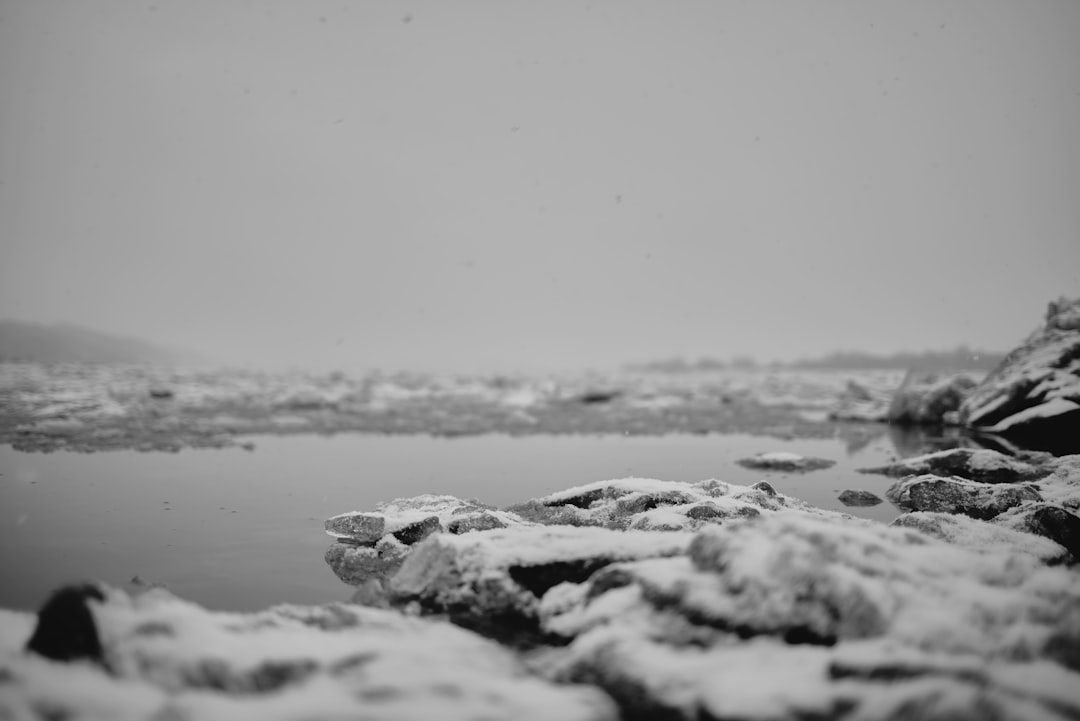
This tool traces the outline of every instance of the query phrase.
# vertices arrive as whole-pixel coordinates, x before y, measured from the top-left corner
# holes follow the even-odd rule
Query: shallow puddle
[[[123,586],[135,576],[166,585],[183,597],[220,609],[256,609],[279,603],[318,603],[347,600],[351,593],[322,561],[329,539],[323,532],[323,519],[344,511],[373,509],[380,501],[426,493],[444,493],[503,506],[562,489],[604,479],[635,476],[675,481],[721,480],[745,485],[766,478],[779,490],[817,505],[887,522],[899,513],[889,502],[866,508],[845,508],[836,498],[844,489],[865,489],[882,497],[891,479],[856,473],[855,468],[884,464],[898,455],[886,435],[857,448],[840,440],[784,440],[746,435],[635,437],[536,436],[519,438],[496,435],[448,439],[414,436],[339,435],[331,438],[315,436],[255,437],[256,450],[185,451],[177,454],[124,452],[39,454],[0,449],[0,607],[34,609],[59,584],[89,578]],[[737,465],[737,459],[767,451],[785,451],[837,461],[832,468],[804,474],[753,471]]]

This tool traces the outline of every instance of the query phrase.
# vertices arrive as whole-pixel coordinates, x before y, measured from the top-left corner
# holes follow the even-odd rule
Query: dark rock
[[[856,490],[848,489],[839,494],[838,499],[843,505],[851,507],[869,507],[881,504],[883,500],[871,492],[864,490]]]
[[[1066,548],[1072,556],[1074,562],[1080,561],[1080,517],[1063,508],[1056,506],[1041,504],[1031,509],[1026,521],[1027,529],[1031,532],[1054,541]]]
[[[583,583],[598,570],[611,563],[611,559],[601,558],[581,559],[569,561],[558,561],[550,563],[531,565],[515,565],[508,568],[509,576],[517,583],[538,598],[543,596],[550,588],[563,582]]]
[[[419,521],[405,526],[397,530],[392,533],[393,537],[406,545],[412,545],[422,540],[433,533],[440,532],[442,527],[438,516],[431,516]]]
[[[1080,350],[1080,300],[1063,299],[1050,303],[1043,323],[971,392],[960,408],[960,422],[983,432],[1005,435],[1033,448],[1063,453],[1080,451]]]
[[[983,520],[988,520],[1022,503],[1042,500],[1039,492],[1029,485],[1019,484],[987,484],[956,478],[943,478],[932,475],[909,477],[894,484],[886,492],[887,498],[897,505],[910,510],[952,513],[959,513]]]
[[[616,390],[596,390],[592,391],[586,391],[576,398],[581,404],[602,404],[611,402],[622,395],[622,391]]]
[[[102,647],[94,617],[89,605],[92,600],[103,604],[105,596],[100,587],[90,584],[61,587],[48,599],[38,613],[36,627],[26,646],[26,650],[50,659],[60,661],[69,661],[85,659],[101,664],[104,660]]]
[[[929,474],[941,476],[955,476],[985,483],[1014,483],[1040,479],[1050,474],[1051,469],[1023,461],[989,449],[954,448],[902,460],[887,466],[858,469],[862,473],[874,473],[898,478],[912,475]]]
[[[696,520],[709,520],[722,518],[726,515],[718,509],[714,504],[701,504],[694,506],[686,511],[685,515],[689,518]]]
[[[967,375],[946,375],[933,373],[929,374],[909,371],[894,396],[886,414],[886,421],[903,425],[931,425],[944,423],[946,414],[957,411],[962,401],[977,383]]]
[[[171,389],[165,388],[151,388],[149,391],[149,397],[156,399],[170,399],[174,397],[174,393]]]
[[[603,488],[596,488],[574,495],[568,496],[545,502],[545,505],[553,506],[562,505],[569,505],[585,509],[589,508],[592,504],[604,497],[607,489]]]

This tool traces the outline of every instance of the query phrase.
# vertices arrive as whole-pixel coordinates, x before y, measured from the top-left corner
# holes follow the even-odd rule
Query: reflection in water
[[[999,436],[975,433],[967,429],[955,426],[919,426],[864,422],[838,424],[836,437],[844,443],[847,454],[851,456],[860,453],[885,436],[899,458],[908,458],[929,453],[956,448],[989,449],[1009,455],[1016,455],[1028,450]]]

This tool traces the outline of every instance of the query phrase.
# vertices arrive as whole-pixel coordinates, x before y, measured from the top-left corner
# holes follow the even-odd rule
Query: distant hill
[[[839,351],[813,358],[804,358],[789,362],[761,363],[748,356],[738,356],[730,360],[704,358],[691,362],[681,358],[674,358],[637,364],[628,367],[634,370],[675,373],[717,371],[724,370],[777,369],[834,370],[914,369],[925,371],[960,371],[993,370],[1006,355],[998,352],[975,351],[963,345],[947,351],[905,352],[884,355],[853,351]]]
[[[105,333],[69,324],[47,325],[0,320],[0,361],[27,361],[48,363],[65,362],[109,363],[142,363],[163,365],[207,364],[209,360],[197,354],[160,346],[138,339]]]

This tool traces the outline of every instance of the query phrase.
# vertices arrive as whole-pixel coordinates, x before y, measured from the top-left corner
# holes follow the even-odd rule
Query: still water
[[[251,610],[279,603],[321,603],[347,600],[351,593],[321,560],[330,539],[323,533],[323,519],[348,510],[370,510],[381,501],[424,493],[444,493],[503,506],[568,487],[605,479],[636,476],[683,482],[714,478],[744,485],[766,478],[779,490],[817,505],[890,522],[899,512],[886,501],[877,507],[845,509],[835,497],[847,488],[870,490],[881,497],[892,481],[880,476],[855,473],[855,468],[882,464],[896,457],[893,443],[883,437],[856,449],[839,440],[783,440],[745,435],[637,437],[540,436],[520,438],[494,436],[446,439],[417,436],[341,435],[329,438],[316,436],[255,437],[256,450],[190,450],[175,454],[126,452],[39,454],[0,449],[0,608],[36,609],[52,589],[67,582],[91,578],[123,586],[135,576],[167,586],[179,595],[217,609]],[[836,460],[836,467],[807,474],[786,474],[747,470],[736,464],[737,459],[765,451],[785,451]]]

